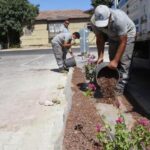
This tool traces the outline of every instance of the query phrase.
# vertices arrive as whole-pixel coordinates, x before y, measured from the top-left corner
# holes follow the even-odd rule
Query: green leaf
[[[20,36],[23,30],[23,27],[27,25],[29,25],[31,26],[34,21],[36,16],[37,16],[39,10],[38,6],[35,6],[32,4],[28,2],[30,1],[26,0],[0,0],[0,42],[2,42],[7,43],[9,39],[13,39],[17,38],[14,36],[16,36],[19,38],[18,36]]]

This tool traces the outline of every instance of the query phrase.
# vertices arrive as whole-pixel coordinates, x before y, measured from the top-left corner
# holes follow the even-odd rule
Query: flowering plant
[[[142,150],[144,145],[146,148],[149,144],[150,146],[150,124],[148,120],[146,119],[141,119],[139,120],[137,125],[130,131],[127,129],[124,118],[125,117],[121,116],[116,120],[115,131],[115,132],[113,136],[108,131],[108,126],[103,129],[102,131],[102,126],[100,125],[96,127],[97,131],[97,138],[102,145],[103,145],[104,149],[105,150]],[[109,128],[110,130],[110,127]]]
[[[96,91],[96,87],[94,83],[89,83],[87,87],[85,92],[83,94],[86,96],[93,96],[95,91]]]
[[[94,82],[95,78],[95,66],[96,68],[95,60],[95,56],[93,55],[88,54],[87,59],[88,57],[87,61],[87,65],[86,63],[85,68],[86,77],[89,81],[90,79],[90,82]]]

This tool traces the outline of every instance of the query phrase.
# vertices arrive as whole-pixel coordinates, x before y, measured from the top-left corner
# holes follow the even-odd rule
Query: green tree
[[[8,47],[14,42],[19,41],[20,36],[22,33],[24,25],[25,26],[32,26],[38,13],[39,11],[38,4],[36,7],[27,0],[0,0],[0,42],[2,42],[7,43],[7,47]]]
[[[91,4],[94,8],[99,5],[101,4],[109,6],[109,7],[112,6],[113,2],[112,4],[112,0],[91,0]]]

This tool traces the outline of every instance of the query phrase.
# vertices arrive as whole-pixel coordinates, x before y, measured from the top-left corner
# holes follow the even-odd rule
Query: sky
[[[40,11],[49,10],[61,10],[72,9],[76,9],[87,10],[91,8],[91,0],[29,0],[29,2],[36,5],[38,4],[40,5],[39,9],[40,7]]]

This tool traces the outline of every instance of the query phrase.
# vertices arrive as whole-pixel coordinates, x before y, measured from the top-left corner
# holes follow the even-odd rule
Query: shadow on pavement
[[[49,70],[55,72],[60,73],[59,69],[53,68],[55,69],[51,69]]]

